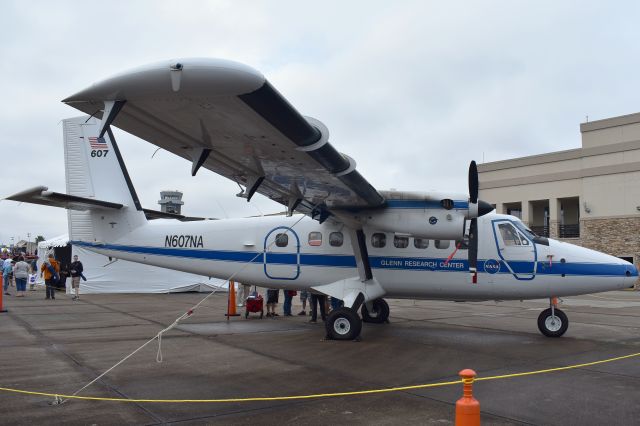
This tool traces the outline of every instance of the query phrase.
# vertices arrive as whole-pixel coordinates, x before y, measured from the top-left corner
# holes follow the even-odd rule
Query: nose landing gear
[[[547,309],[541,312],[538,318],[537,324],[539,329],[542,334],[548,337],[561,337],[566,331],[569,325],[568,318],[564,312],[557,308],[557,298],[553,297],[550,300],[550,308]]]

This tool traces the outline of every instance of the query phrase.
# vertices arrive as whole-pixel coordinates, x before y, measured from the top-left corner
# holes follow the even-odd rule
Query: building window
[[[424,249],[428,248],[429,244],[429,240],[428,239],[418,238],[414,238],[414,247],[418,249]]]
[[[448,240],[435,240],[435,247],[438,249],[448,249],[450,245],[450,241]]]
[[[322,242],[322,233],[320,232],[310,232],[308,238],[308,244],[311,246],[321,246]]]
[[[339,247],[343,245],[343,241],[344,237],[342,232],[331,232],[330,235],[330,240],[329,242],[331,246],[335,247]]]
[[[288,244],[288,235],[285,233],[280,233],[276,235],[275,242],[277,247],[286,247]]]
[[[404,236],[396,236],[398,235],[394,236],[394,247],[399,248],[407,248],[409,243],[409,238]]]
[[[371,241],[372,247],[377,248],[384,248],[386,244],[386,235],[383,233],[373,233]]]

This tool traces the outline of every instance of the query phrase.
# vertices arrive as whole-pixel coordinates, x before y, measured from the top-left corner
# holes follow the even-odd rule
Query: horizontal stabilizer
[[[71,195],[49,191],[48,187],[42,186],[31,188],[7,197],[5,199],[21,202],[44,205],[82,211],[97,209],[120,209],[125,206],[122,204]]]

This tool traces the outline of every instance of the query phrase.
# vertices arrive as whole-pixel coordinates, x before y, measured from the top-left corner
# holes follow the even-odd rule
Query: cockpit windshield
[[[535,243],[544,245],[549,247],[549,242],[548,238],[536,235],[532,230],[525,226],[522,222],[518,220],[514,220],[513,223],[516,227],[530,239]]]
[[[518,221],[513,221],[514,225],[529,238],[533,240],[537,236],[532,230],[525,226],[522,222]]]

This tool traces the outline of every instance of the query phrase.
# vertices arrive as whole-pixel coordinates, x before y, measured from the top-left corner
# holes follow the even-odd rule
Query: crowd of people
[[[25,297],[28,278],[30,274],[34,274],[37,268],[35,258],[27,262],[24,254],[16,254],[15,256],[6,258],[0,261],[2,272],[3,291],[5,295],[11,295],[8,290],[15,287],[16,297]]]
[[[293,298],[299,294],[299,299],[303,309],[296,315],[301,316],[310,316],[309,322],[314,323],[318,322],[318,312],[322,321],[325,321],[328,313],[337,308],[343,306],[342,300],[306,290],[301,291],[293,290],[282,290],[284,294],[284,301],[282,311],[282,316],[293,316],[292,310]],[[273,318],[281,315],[275,311],[279,301],[280,289],[264,289],[264,297],[267,312],[265,316]],[[244,284],[239,284],[237,293],[238,307],[245,307],[245,300],[250,294],[250,285]]]
[[[55,259],[53,253],[48,254],[47,258],[43,261],[39,269],[37,265],[37,257],[35,256],[28,260],[25,254],[20,253],[0,260],[0,265],[2,272],[3,294],[11,297],[10,288],[15,288],[15,297],[25,297],[27,290],[27,282],[30,281],[30,289],[34,291],[34,286],[35,278],[38,273],[44,278],[46,290],[46,299],[55,300],[55,291],[58,289],[66,289],[66,279],[71,276],[72,286],[74,293],[73,300],[79,299],[79,288],[80,278],[83,277],[83,266],[76,254],[73,258],[73,262],[69,264],[64,264]]]

